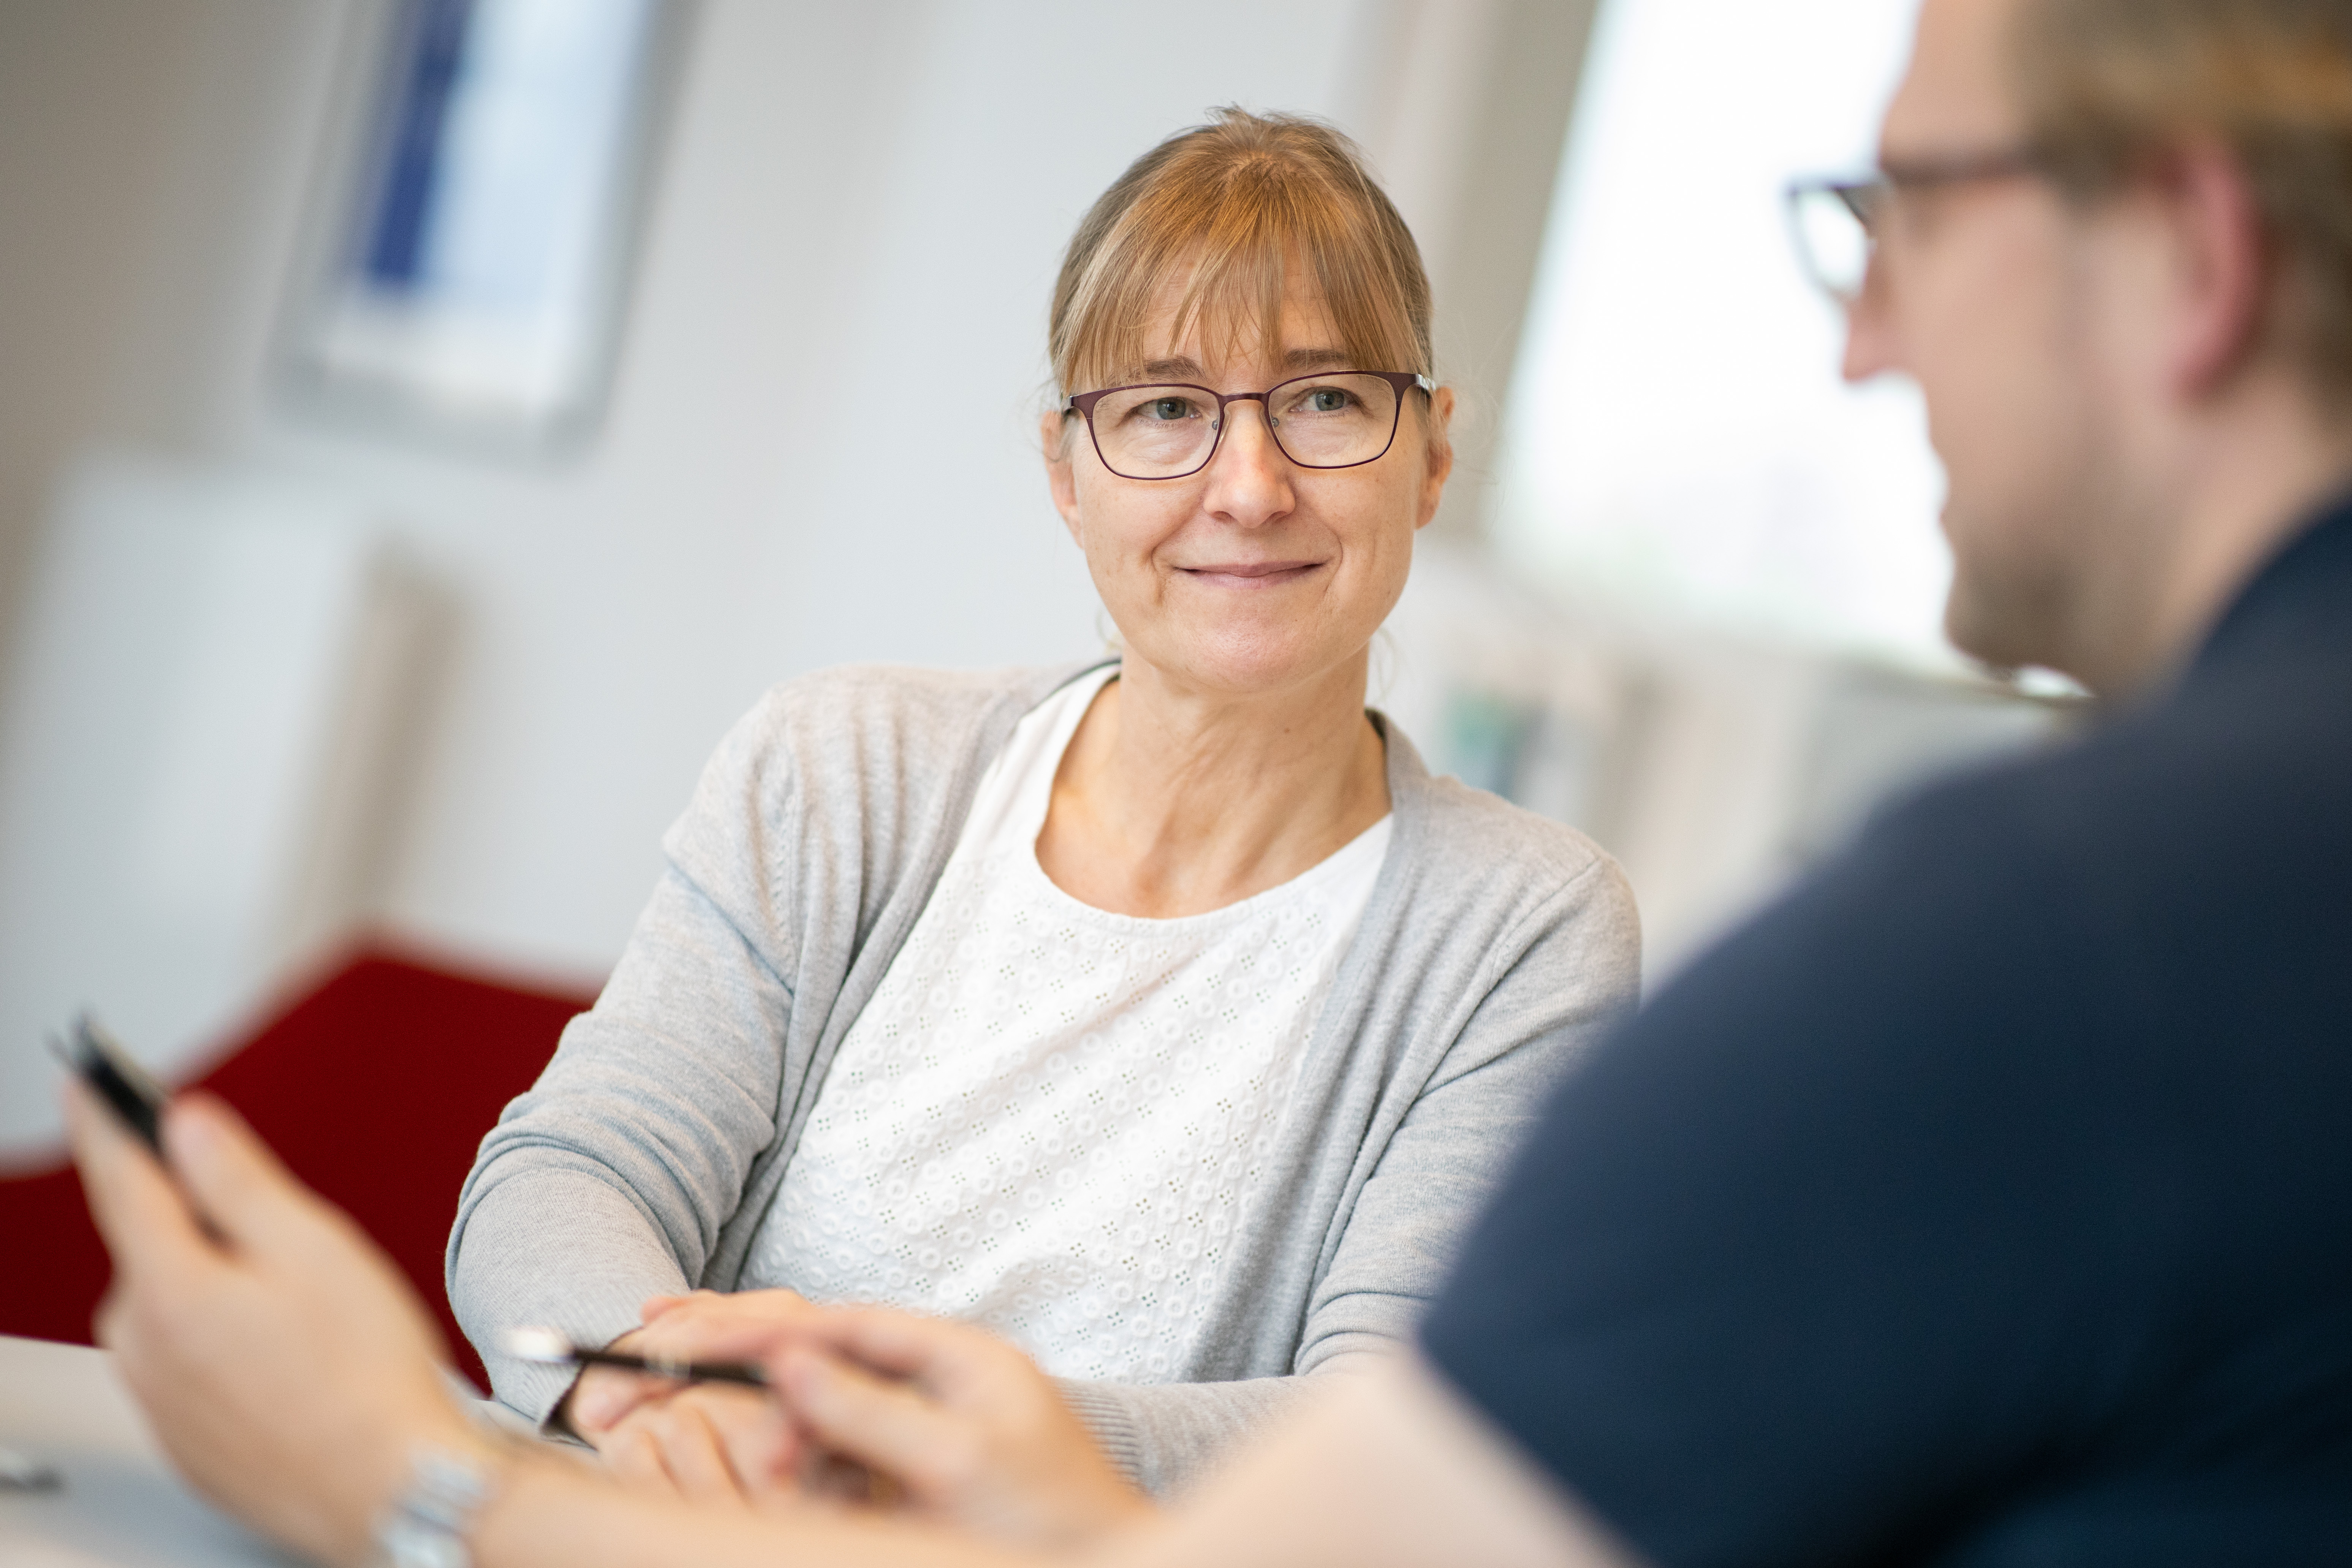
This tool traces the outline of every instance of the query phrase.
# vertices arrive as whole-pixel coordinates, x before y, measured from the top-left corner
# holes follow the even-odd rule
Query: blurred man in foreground
[[[757,1509],[660,1499],[480,1436],[439,1386],[425,1319],[371,1249],[211,1106],[183,1105],[166,1126],[175,1185],[85,1099],[73,1105],[79,1158],[120,1270],[103,1331],[175,1460],[221,1502],[303,1551],[358,1563],[380,1529],[480,1563],[982,1563],[1074,1551],[1100,1563],[2311,1563],[2341,1561],[2352,1538],[2352,0],[1927,0],[1915,63],[1885,125],[1881,180],[1847,190],[1875,246],[1852,308],[1849,374],[1916,376],[1950,474],[1954,637],[1988,659],[2074,672],[2117,708],[2082,744],[1937,790],[1877,826],[1853,853],[1696,967],[1564,1089],[1424,1331],[1423,1354],[1360,1378],[1169,1514],[1146,1510],[1015,1363],[951,1325],[812,1309],[804,1327],[704,1348],[763,1357],[800,1437],[894,1476],[919,1517],[884,1521],[806,1502]],[[677,1458],[669,1480],[725,1503],[726,1477]]]

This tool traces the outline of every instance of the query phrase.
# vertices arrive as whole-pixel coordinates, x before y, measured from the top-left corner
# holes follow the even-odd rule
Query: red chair
[[[593,998],[512,986],[379,950],[363,951],[195,1081],[237,1107],[293,1171],[351,1215],[389,1252],[438,1316],[461,1371],[485,1387],[481,1363],[458,1331],[444,1294],[442,1258],[459,1189],[479,1142],[506,1102],[530,1084],[551,1054],[564,1024]],[[0,1181],[0,1332],[88,1344],[92,1314],[109,1279],[109,1261],[88,1217],[78,1178],[69,1165]]]

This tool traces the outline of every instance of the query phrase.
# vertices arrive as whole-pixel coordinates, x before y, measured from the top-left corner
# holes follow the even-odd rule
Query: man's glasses
[[[1887,210],[1895,195],[1969,183],[2040,174],[2048,167],[2046,155],[2037,148],[2019,148],[1992,153],[1889,163],[1874,173],[1857,178],[1816,178],[1793,182],[1785,192],[1791,237],[1808,277],[1837,303],[1851,307],[1862,295]]]
[[[1433,380],[1413,373],[1347,371],[1295,378],[1263,392],[1222,393],[1189,384],[1154,384],[1115,387],[1072,395],[1063,412],[1085,418],[1097,452],[1110,472],[1130,479],[1170,479],[1186,477],[1206,468],[1221,442],[1229,404],[1260,401],[1273,441],[1290,461],[1305,468],[1343,468],[1369,463],[1381,458],[1392,444],[1407,392],[1433,393]]]

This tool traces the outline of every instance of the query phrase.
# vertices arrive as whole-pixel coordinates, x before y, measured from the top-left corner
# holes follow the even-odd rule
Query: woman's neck
[[[1381,819],[1390,810],[1383,745],[1363,710],[1367,662],[1361,657],[1298,688],[1240,699],[1189,689],[1130,656],[1118,678],[1099,691],[1062,757],[1036,853],[1047,878],[1079,901],[1116,913],[1170,919],[1221,909],[1289,880],[1322,861]]]

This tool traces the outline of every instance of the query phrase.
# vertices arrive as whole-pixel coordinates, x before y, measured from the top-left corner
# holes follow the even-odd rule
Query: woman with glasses
[[[1074,237],[1053,298],[1049,351],[1063,398],[1042,423],[1048,486],[1118,632],[1118,655],[1073,668],[979,676],[874,668],[829,670],[777,688],[726,739],[666,844],[667,869],[604,995],[483,1143],[448,1247],[451,1300],[508,1403],[567,1423],[627,1470],[758,1489],[795,1466],[793,1428],[758,1396],[532,1368],[503,1353],[501,1335],[528,1325],[664,1355],[689,1355],[709,1326],[817,1300],[880,1302],[980,1324],[1026,1352],[1128,1474],[1154,1489],[1175,1482],[1313,1378],[1405,1334],[1549,1082],[1635,998],[1638,933],[1628,889],[1612,862],[1579,834],[1426,772],[1407,739],[1365,704],[1369,643],[1395,603],[1450,468],[1451,392],[1433,382],[1428,289],[1412,238],[1346,139],[1313,121],[1227,110],[1147,153],[1097,201]],[[959,391],[904,387],[908,418],[961,418]]]

